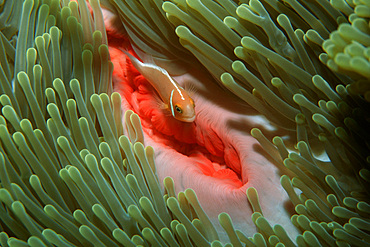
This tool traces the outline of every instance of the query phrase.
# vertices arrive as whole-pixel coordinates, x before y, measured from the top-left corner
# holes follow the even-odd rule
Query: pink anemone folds
[[[195,104],[196,118],[194,122],[190,123],[181,122],[173,118],[169,111],[158,107],[158,96],[146,79],[137,72],[128,59],[120,49],[125,49],[120,41],[120,47],[111,46],[110,50],[112,62],[114,63],[114,90],[121,94],[123,111],[132,110],[140,116],[144,137],[144,144],[152,146],[155,150],[156,156],[155,160],[158,176],[161,181],[168,176],[173,177],[176,193],[191,188],[195,191],[202,206],[216,227],[222,240],[227,240],[218,222],[218,215],[223,212],[229,213],[236,228],[249,235],[255,233],[256,229],[251,218],[253,211],[246,194],[246,190],[250,187],[254,187],[259,194],[260,205],[264,216],[272,224],[281,224],[292,237],[296,234],[296,228],[290,223],[290,216],[293,209],[286,193],[280,184],[281,167],[277,167],[256,141],[250,134],[251,127],[255,127],[272,132],[277,131],[251,108],[239,102],[230,94],[218,86],[206,73],[194,68],[188,68],[186,73],[174,77],[182,87],[190,86],[195,89],[191,94]]]

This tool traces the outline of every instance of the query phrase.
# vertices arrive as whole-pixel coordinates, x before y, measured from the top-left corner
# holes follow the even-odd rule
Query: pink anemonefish
[[[180,121],[187,122],[193,122],[195,119],[195,105],[193,100],[183,88],[170,76],[166,70],[154,64],[148,63],[144,63],[139,60],[128,52],[129,51],[122,50],[130,59],[135,68],[145,77],[158,93],[160,97],[163,102],[163,107],[169,110],[174,118]]]

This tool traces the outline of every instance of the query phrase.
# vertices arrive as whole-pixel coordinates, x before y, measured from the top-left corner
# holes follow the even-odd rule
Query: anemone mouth
[[[177,130],[182,132],[182,127],[184,128],[184,132],[187,132],[188,125],[195,129],[193,133],[196,137],[191,141],[187,138],[170,136],[160,131],[154,126],[148,129],[143,127],[143,130],[158,144],[163,145],[176,152],[178,157],[183,161],[187,160],[200,173],[206,176],[214,178],[214,182],[216,181],[227,184],[232,185],[234,189],[238,189],[244,185],[247,181],[246,175],[242,177],[241,161],[240,161],[238,148],[231,143],[229,138],[218,134],[218,130],[213,130],[213,138],[222,142],[221,147],[216,147],[204,139],[208,137],[198,137],[207,132],[207,128],[202,121],[202,117],[201,116],[191,123],[187,123],[179,122]],[[228,147],[234,151],[232,152],[226,152],[224,147]],[[149,120],[142,117],[143,121],[147,121]],[[180,160],[171,162],[182,162]]]

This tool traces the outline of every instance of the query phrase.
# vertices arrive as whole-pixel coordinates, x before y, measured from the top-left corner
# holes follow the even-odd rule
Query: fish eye
[[[181,107],[180,107],[177,105],[175,105],[175,109],[178,113],[182,113],[182,111]]]

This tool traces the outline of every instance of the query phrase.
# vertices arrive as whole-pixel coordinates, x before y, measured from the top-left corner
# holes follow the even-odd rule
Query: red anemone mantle
[[[184,123],[173,118],[168,110],[159,108],[156,93],[149,83],[137,72],[128,59],[120,49],[127,49],[128,42],[110,42],[111,59],[114,64],[114,90],[122,95],[122,110],[132,110],[140,116],[144,133],[144,144],[152,146],[156,153],[156,165],[160,182],[169,175],[175,182],[175,188],[177,193],[191,187],[195,191],[202,206],[215,225],[222,240],[227,242],[227,237],[218,222],[218,215],[222,212],[228,213],[232,218],[235,228],[250,236],[257,231],[251,219],[252,209],[247,199],[246,193],[247,187],[254,187],[258,192],[263,215],[268,219],[271,224],[279,224],[286,228],[289,235],[294,236],[297,230],[290,222],[290,216],[292,212],[292,205],[280,184],[281,168],[277,167],[250,134],[251,128],[258,127],[266,133],[270,131],[274,135],[278,134],[264,118],[251,108],[239,102],[234,96],[222,89],[205,73],[194,68],[187,68],[187,73],[174,77],[182,86],[190,84],[195,90],[191,95],[195,102],[196,118],[193,123]]]

